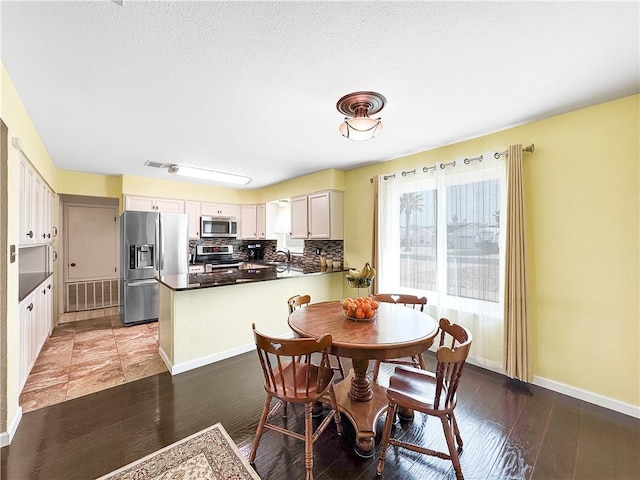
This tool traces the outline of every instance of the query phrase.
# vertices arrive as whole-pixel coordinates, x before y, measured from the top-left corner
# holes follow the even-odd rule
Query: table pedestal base
[[[350,393],[354,372],[352,369],[347,378],[335,385],[334,389],[339,410],[350,420],[356,431],[356,443],[355,450],[358,455],[367,458],[372,457],[375,453],[375,437],[376,433],[375,429],[377,420],[386,409],[388,402],[385,388],[375,383],[371,383],[370,387],[372,394],[369,400],[365,401],[352,400]]]

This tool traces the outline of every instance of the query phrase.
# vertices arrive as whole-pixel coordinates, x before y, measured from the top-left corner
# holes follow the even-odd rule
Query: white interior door
[[[117,279],[117,214],[115,206],[103,205],[66,205],[67,245],[65,272],[66,279],[71,282],[76,281],[98,279]]]

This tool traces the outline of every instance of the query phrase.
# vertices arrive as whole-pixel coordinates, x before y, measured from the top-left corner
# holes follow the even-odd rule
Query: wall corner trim
[[[21,420],[22,416],[22,407],[19,407],[13,420],[7,432],[0,432],[0,447],[8,446],[11,442],[16,432]]]

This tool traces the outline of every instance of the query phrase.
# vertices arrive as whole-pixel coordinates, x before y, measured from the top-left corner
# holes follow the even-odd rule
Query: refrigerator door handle
[[[165,269],[164,262],[164,242],[163,221],[162,216],[159,216],[159,225],[160,247],[160,259],[159,270],[158,274],[160,275],[162,274],[164,269]]]
[[[161,255],[159,247],[160,247],[160,241],[161,235],[160,228],[161,224],[159,214],[155,221],[156,226],[155,231],[155,269],[158,275],[161,275]]]
[[[138,287],[147,285],[151,284],[155,284],[157,283],[155,279],[150,279],[152,280],[132,281],[127,282],[128,287]]]

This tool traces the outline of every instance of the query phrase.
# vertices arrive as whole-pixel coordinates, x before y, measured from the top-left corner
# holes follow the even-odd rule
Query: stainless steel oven
[[[201,218],[201,238],[226,237],[237,237],[238,232],[237,227],[238,227],[236,219],[232,218],[223,218],[203,216]]]

